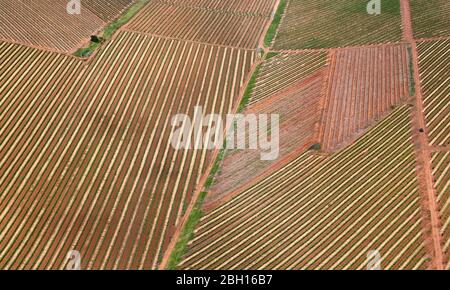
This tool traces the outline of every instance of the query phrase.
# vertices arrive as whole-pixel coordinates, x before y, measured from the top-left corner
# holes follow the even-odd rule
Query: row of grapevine
[[[401,106],[350,147],[329,157],[319,157],[307,152],[260,182],[244,190],[231,200],[207,212],[196,230],[194,239],[189,245],[189,251],[179,266],[184,269],[365,269],[373,258],[380,255],[382,269],[426,269],[428,260],[423,242],[421,222],[421,202],[415,168],[414,147],[412,141],[410,120],[411,112],[408,106]]]
[[[250,1],[234,0],[213,0],[215,1],[207,0],[157,0],[157,1],[174,5],[185,7],[189,7],[203,9],[210,11],[224,12],[243,15],[248,16],[270,16],[273,10],[276,0],[254,0]]]
[[[177,6],[156,2],[146,6],[127,26],[130,30],[169,37],[206,43],[256,49],[264,31],[266,25],[269,21],[269,17],[253,16],[246,16],[223,13],[194,8]]]
[[[450,261],[448,260],[450,256],[450,152],[436,152],[432,154],[432,160],[434,181],[437,197],[440,209],[440,214],[442,227],[441,232],[442,237],[443,241],[443,246],[444,256],[447,260],[446,269],[450,271]]]
[[[250,99],[249,104],[254,104],[279,92],[307,78],[315,73],[319,70],[325,67],[326,60],[327,56],[326,52],[305,52],[303,53],[294,53],[296,54],[281,53],[269,59],[263,63]]]
[[[105,21],[109,21],[113,20],[119,16],[123,11],[131,5],[135,3],[138,0],[81,0],[82,8],[82,14],[84,11],[84,9],[87,9]]]
[[[417,45],[419,56],[419,68],[421,87],[424,100],[424,111],[426,122],[428,129],[428,139],[431,144],[437,146],[446,146],[450,145],[450,132],[449,128],[450,120],[450,88],[449,84],[450,80],[450,64],[448,60],[450,56],[450,40],[440,40],[436,41],[429,41],[419,42]]]
[[[205,201],[207,203],[216,202],[221,197],[227,196],[231,192],[260,176],[275,169],[274,166],[278,166],[279,162],[294,156],[300,152],[306,150],[316,142],[317,135],[316,127],[320,120],[319,106],[324,76],[324,72],[320,72],[306,79],[287,90],[250,106],[244,112],[244,114],[265,114],[270,115],[274,114],[279,116],[279,131],[278,156],[273,160],[261,160],[261,149],[257,150],[245,149],[247,150],[226,150],[224,159],[221,165],[221,169]],[[263,138],[260,134],[259,137]]]
[[[349,46],[368,44],[374,44],[399,41],[402,39],[401,21],[399,0],[383,0],[381,14],[377,15],[372,15],[368,13],[367,8],[368,1],[354,0],[337,0],[333,1],[323,0],[289,0],[284,17],[282,21],[276,38],[274,44],[274,49],[288,49],[321,48]]]
[[[87,64],[70,57],[5,43],[0,43],[0,88],[2,95],[0,106],[1,137],[0,162],[0,269],[59,269],[65,266],[67,253],[74,249],[81,253],[83,269],[149,269],[157,267],[158,259],[163,253],[183,211],[183,207],[189,202],[200,177],[205,172],[212,153],[206,150],[175,150],[171,145],[171,117],[179,113],[186,113],[192,116],[194,105],[202,105],[205,112],[228,113],[236,106],[237,96],[256,58],[254,51],[212,46],[125,32],[121,32]]]

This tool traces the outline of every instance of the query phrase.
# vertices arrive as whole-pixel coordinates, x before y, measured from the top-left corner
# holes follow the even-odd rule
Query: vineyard
[[[195,8],[175,6],[157,2],[147,6],[128,24],[128,29],[135,31],[147,33],[154,35],[163,35],[169,37],[213,44],[224,45],[246,48],[256,48],[264,31],[265,27],[269,20],[269,17],[235,15]]]
[[[179,266],[184,269],[365,269],[367,256],[371,250],[377,250],[383,256],[382,269],[425,269],[428,260],[422,240],[420,196],[418,192],[415,171],[414,149],[410,132],[410,111],[407,106],[401,106],[357,142],[346,149],[329,157],[319,157],[306,152],[267,178],[242,192],[233,199],[206,213],[196,230],[194,239],[189,245],[190,250]]]
[[[292,54],[281,53],[267,60],[263,63],[249,101],[250,105],[254,104],[282,91],[310,76],[325,66],[326,59],[327,57],[325,52],[306,52],[302,53]]]
[[[450,145],[450,132],[449,128],[450,120],[450,89],[449,85],[450,77],[450,65],[448,61],[450,54],[450,40],[442,40],[438,41],[427,41],[418,43],[419,61],[419,66],[422,90],[424,97],[424,106],[426,122],[428,127],[428,135],[429,141],[432,145],[441,146],[446,146]]]
[[[226,150],[224,159],[221,165],[221,170],[216,178],[215,183],[206,199],[205,203],[217,202],[217,200],[258,177],[265,172],[275,170],[274,166],[278,166],[279,162],[307,149],[316,142],[316,126],[320,120],[319,107],[324,76],[324,72],[320,71],[309,78],[302,81],[287,90],[248,107],[243,114],[278,114],[280,119],[279,122],[279,157],[275,160],[271,161],[261,160],[261,150]]]
[[[183,206],[189,202],[199,178],[205,171],[211,156],[210,151],[174,150],[170,144],[171,125],[170,117],[178,113],[192,114],[194,104],[203,105],[205,111],[227,113],[236,105],[236,97],[256,58],[255,52],[159,38],[122,31],[87,67],[70,57],[2,43],[1,49],[1,90],[7,94],[0,106],[2,135],[0,157],[1,162],[0,199],[0,269],[58,269],[64,267],[66,253],[72,249],[79,249],[83,256],[83,269],[155,268],[182,212]],[[27,74],[32,66],[34,73]]]
[[[209,11],[213,10],[214,11],[227,12],[244,15],[251,16],[257,15],[258,16],[264,16],[268,17],[271,13],[275,4],[276,0],[254,0],[250,1],[234,0],[217,0],[213,1],[209,0],[156,0],[159,2],[185,7],[199,8],[204,9]]]
[[[412,15],[412,21],[415,38],[426,38],[444,36],[449,36],[450,34],[449,16],[450,12],[450,2],[446,0],[410,0],[411,11]]]
[[[334,1],[322,0],[290,0],[273,46],[276,49],[292,49],[337,47],[367,44],[374,44],[400,41],[402,36],[400,11],[399,4],[399,0],[383,0],[381,15],[370,15],[367,11],[367,1],[355,0],[338,0]]]
[[[72,52],[82,43],[88,41],[91,34],[95,33],[99,29],[105,24],[101,19],[91,12],[87,10],[78,15],[71,15],[67,13],[67,0],[0,0],[0,9],[2,12],[0,15],[0,39],[11,42],[15,42],[31,46],[53,50],[61,52]]]
[[[446,269],[450,271],[450,261],[448,260],[450,256],[450,152],[445,152],[434,153],[432,156],[433,172],[440,210],[442,226],[441,232],[443,239],[443,250],[446,255],[447,259]]]
[[[84,0],[80,3],[82,3],[82,7],[87,9],[105,21],[110,21],[114,20],[118,16],[128,7],[133,4],[137,0]]]
[[[382,0],[380,15],[369,15],[366,1],[358,0],[81,0],[81,15],[67,12],[68,0],[0,0],[0,213],[0,269],[65,269],[69,264],[68,253],[74,250],[81,252],[81,269],[268,269],[368,269],[373,254],[381,256],[381,269],[450,269],[450,106],[450,46],[448,18],[450,7],[448,0]],[[216,133],[182,123],[178,129],[174,117],[181,114],[195,120],[195,107],[202,106],[203,117],[212,113],[224,117],[237,111],[249,117],[265,114],[279,116],[279,157],[272,161],[262,160],[262,144],[256,149],[182,149],[173,147],[174,130],[209,139]],[[261,127],[249,122],[246,140]],[[275,128],[271,127],[258,140],[271,138]],[[184,135],[175,140],[183,144]]]
[[[409,73],[409,61],[410,57],[406,45],[393,45],[378,47],[340,50],[332,53],[332,57],[326,98],[322,105],[323,111],[322,121],[319,139],[324,151],[331,151],[350,143],[368,127],[378,121],[396,106],[406,101],[410,96]]]

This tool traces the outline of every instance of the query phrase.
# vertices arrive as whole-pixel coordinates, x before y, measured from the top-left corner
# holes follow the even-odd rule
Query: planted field
[[[234,15],[230,14],[193,8],[176,6],[156,2],[146,6],[128,25],[127,28],[134,31],[169,37],[206,43],[256,49],[264,31],[266,25],[269,21],[268,17]]]
[[[230,201],[206,213],[195,233],[195,238],[190,244],[190,250],[179,267],[185,269],[364,269],[367,265],[367,255],[372,251],[378,251],[382,257],[381,268],[386,269],[423,269],[427,267],[427,258],[422,237],[420,196],[416,179],[414,149],[411,136],[410,111],[407,106],[402,106],[381,122],[376,127],[350,147],[328,158],[315,156],[306,152],[256,185],[244,190]]]
[[[370,15],[367,11],[367,5],[368,1],[354,0],[339,0],[335,1],[321,0],[290,0],[273,46],[276,49],[293,49],[337,47],[367,44],[374,44],[398,41],[402,39],[401,19],[399,0],[383,0],[381,14],[377,15]]]
[[[450,15],[450,1],[444,0],[409,0],[411,9],[413,30],[415,38],[426,38],[442,36],[450,36],[450,25],[449,21]]]
[[[444,256],[447,261],[446,269],[450,271],[450,263],[449,259],[450,255],[450,152],[441,152],[432,154],[432,159],[434,182],[436,193],[438,197],[438,201],[440,209],[440,214],[442,226],[441,232],[442,236]]]
[[[333,54],[330,66],[330,72],[326,97],[323,103],[323,113],[320,134],[320,142],[324,151],[331,151],[348,144],[355,140],[365,129],[383,117],[396,106],[407,100],[410,95],[409,53],[406,45],[390,45],[381,47],[346,49],[337,51]]]
[[[437,146],[446,146],[450,145],[450,109],[449,105],[450,101],[450,65],[448,61],[450,56],[450,40],[443,40],[439,41],[419,42],[417,45],[419,56],[419,69],[422,92],[424,100],[424,109],[425,117],[428,129],[428,139],[431,144]]]
[[[245,110],[244,114],[275,114],[279,115],[279,156],[274,160],[269,161],[261,160],[261,150],[227,150],[219,173],[217,174],[215,182],[209,193],[205,202],[210,203],[217,202],[220,198],[224,197],[255,179],[266,173],[271,172],[282,163],[286,163],[286,158],[292,158],[301,151],[304,151],[317,142],[317,126],[320,120],[319,104],[321,99],[321,94],[324,76],[324,72],[320,71],[304,80],[296,84],[288,89],[250,106]],[[259,138],[264,138],[258,133]]]
[[[237,14],[249,15],[270,16],[273,10],[276,0],[254,0],[250,1],[234,0],[217,0],[213,1],[209,0],[156,0],[164,3],[173,4],[179,6],[189,7],[200,8],[207,10],[211,10],[225,12],[229,12]]]
[[[170,144],[171,117],[178,113],[192,114],[194,105],[202,105],[205,112],[228,113],[236,104],[238,93],[256,57],[255,52],[165,39],[123,31],[85,66],[71,58],[14,45],[1,44],[0,89],[8,94],[0,105],[1,126],[0,177],[0,269],[59,269],[64,267],[67,253],[72,250],[81,251],[82,269],[155,268],[171,236],[185,205],[190,201],[196,184],[208,165],[212,153],[205,150],[174,150]]]
[[[290,54],[281,53],[264,62],[259,73],[258,78],[250,98],[249,104],[254,104],[281,91],[286,89],[291,86],[312,75],[325,66],[327,55],[325,52],[304,52],[306,53]]]
[[[110,21],[114,19],[120,15],[125,9],[138,0],[84,0],[81,1],[82,7],[87,9],[105,21]]]
[[[19,43],[31,46],[53,50],[60,52],[72,52],[83,43],[89,41],[90,36],[98,30],[105,24],[103,20],[88,10],[83,10],[83,13],[76,15],[70,15],[67,11],[68,0],[0,0],[0,40]]]

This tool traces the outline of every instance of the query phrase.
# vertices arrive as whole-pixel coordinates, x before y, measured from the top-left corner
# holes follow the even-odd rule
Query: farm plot
[[[450,65],[449,61],[450,53],[450,40],[443,40],[439,41],[431,41],[419,42],[417,45],[419,56],[419,69],[422,92],[424,100],[424,109],[425,117],[428,129],[428,139],[431,144],[437,146],[448,146],[450,143],[450,106],[450,89],[449,85],[450,81]]]
[[[249,101],[250,105],[254,104],[283,90],[314,74],[319,70],[325,67],[327,55],[325,52],[305,52],[293,54],[281,53],[271,58],[263,63]]]
[[[175,5],[179,6],[201,8],[208,10],[236,13],[237,14],[249,15],[270,16],[273,11],[276,0],[254,0],[250,1],[234,0],[217,0],[213,1],[209,0],[158,0],[156,1]]]
[[[124,10],[138,0],[81,0],[82,7],[87,9],[105,21],[111,21],[118,17]]]
[[[401,20],[399,0],[383,0],[381,14],[377,15],[370,15],[367,11],[367,5],[368,1],[354,0],[338,0],[334,1],[322,0],[290,0],[286,10],[286,14],[281,23],[277,36],[273,45],[275,49],[294,49],[338,47],[401,41],[402,37]]]
[[[0,40],[19,43],[35,47],[43,48],[60,52],[72,52],[84,42],[88,41],[90,36],[102,27],[105,23],[104,21],[88,10],[78,15],[68,15],[67,8],[68,1],[64,0],[0,0]]]
[[[402,106],[381,122],[376,127],[350,147],[328,158],[315,156],[307,152],[259,183],[243,191],[230,201],[206,213],[195,232],[195,239],[189,244],[190,249],[179,266],[184,269],[365,269],[367,265],[367,255],[373,251],[378,251],[382,258],[381,265],[382,269],[423,269],[427,267],[427,257],[422,237],[420,196],[416,179],[414,149],[412,141],[410,121],[411,111],[407,106]]]
[[[181,7],[160,3],[152,3],[152,5],[148,5],[126,26],[130,30],[163,36],[206,43],[256,49],[264,31],[265,27],[269,20],[267,17],[234,15],[211,11],[186,7]]]
[[[58,71],[71,69],[65,63],[74,60],[68,57],[65,62],[58,62],[53,58],[60,56],[17,46],[2,46],[0,68],[2,78],[0,87],[11,94],[12,102],[2,102],[1,121],[9,123],[1,126],[0,175],[0,269],[60,269],[65,267],[67,253],[74,249],[81,253],[82,269],[154,269],[170,238],[184,207],[190,200],[197,182],[206,169],[212,153],[206,150],[175,150],[170,143],[172,117],[180,112],[192,115],[194,105],[202,105],[205,112],[226,113],[234,107],[239,91],[256,57],[256,53],[251,51],[184,42],[121,31],[81,72],[73,70],[71,79]],[[43,77],[52,74],[61,82],[42,87]],[[45,93],[53,89],[62,88],[51,95]],[[24,66],[19,70],[9,71],[16,66]],[[44,60],[55,65],[38,64]],[[31,67],[36,76],[31,79]],[[35,95],[34,90],[43,90]],[[33,57],[42,54],[40,58]]]
[[[354,141],[364,130],[387,114],[394,107],[407,100],[410,94],[409,65],[409,53],[406,45],[389,45],[370,48],[359,48],[339,50],[335,52],[330,65],[330,74],[328,81],[327,95],[323,105],[323,113],[320,134],[320,142],[324,151],[333,151]]]
[[[261,160],[261,150],[253,150],[249,149],[241,150],[226,150],[224,159],[222,163],[220,172],[217,174],[215,182],[208,195],[205,201],[206,204],[216,202],[227,195],[231,192],[266,173],[272,171],[276,167],[281,166],[280,163],[286,163],[285,159],[293,158],[298,152],[306,150],[312,145],[317,142],[317,126],[320,120],[319,104],[321,99],[321,94],[324,76],[324,72],[320,71],[319,72],[300,82],[287,90],[248,107],[244,114],[266,114],[268,115],[275,114],[279,115],[279,156],[274,160]],[[254,132],[261,138],[263,138],[259,132]]]
[[[410,4],[413,29],[415,38],[426,38],[444,36],[450,36],[450,25],[449,21],[450,15],[450,2],[446,0],[409,0]]]
[[[450,256],[450,152],[440,152],[438,153],[433,153],[432,158],[433,172],[436,191],[438,196],[438,200],[440,209],[441,220],[442,226],[441,232],[443,239],[443,250],[445,254],[444,256],[447,260],[446,270],[450,270],[450,261],[448,260]]]

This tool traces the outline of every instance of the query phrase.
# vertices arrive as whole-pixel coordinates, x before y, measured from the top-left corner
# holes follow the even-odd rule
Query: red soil
[[[441,224],[436,195],[433,184],[433,178],[431,166],[431,161],[430,148],[426,132],[422,133],[419,132],[420,129],[426,130],[426,126],[424,112],[422,91],[420,81],[417,46],[413,36],[410,5],[408,0],[401,0],[401,9],[404,39],[410,42],[412,49],[412,53],[415,87],[416,96],[415,97],[415,112],[412,119],[413,123],[413,136],[416,147],[417,174],[419,181],[419,186],[422,196],[424,228],[425,239],[429,246],[431,253],[431,268],[436,269],[444,269],[444,262],[441,237],[440,232]]]
[[[323,113],[319,136],[323,151],[327,152],[334,151],[351,143],[364,133],[366,129],[385,116],[396,106],[409,99],[409,61],[407,47],[403,45],[386,45],[364,48],[337,50],[332,54],[327,90],[323,105]]]

